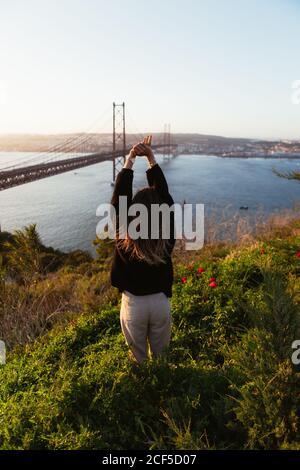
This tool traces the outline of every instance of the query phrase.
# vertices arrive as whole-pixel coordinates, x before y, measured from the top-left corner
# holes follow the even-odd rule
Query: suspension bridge
[[[87,150],[90,146],[91,134],[87,133],[67,139],[61,144],[51,147],[45,152],[36,154],[29,158],[1,168],[0,173],[0,191],[20,185],[66,172],[103,162],[108,160],[112,160],[112,183],[114,183],[118,172],[121,168],[130,149],[126,142],[125,111],[125,103],[119,104],[113,103],[113,127],[111,149],[99,149],[99,152],[92,153]],[[176,145],[171,142],[170,127],[168,124],[164,130],[162,142],[158,142],[152,146],[153,149],[162,153],[164,158],[169,158],[170,154],[175,150]],[[143,136],[140,133],[137,135],[131,132],[130,137],[137,142],[142,140]]]

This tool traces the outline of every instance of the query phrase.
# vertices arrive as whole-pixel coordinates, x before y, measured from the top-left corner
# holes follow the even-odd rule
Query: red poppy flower
[[[205,270],[203,267],[199,267],[197,270],[198,273],[202,273],[206,271]]]
[[[213,282],[210,282],[209,286],[213,288],[216,288],[217,287],[217,283],[215,281],[211,281]]]
[[[298,258],[300,258],[300,251],[296,253],[295,256]]]
[[[211,283],[216,281],[216,278],[215,277],[211,277],[209,280],[210,283],[211,281]]]
[[[182,283],[186,283],[187,281],[187,277],[182,277],[181,280]]]

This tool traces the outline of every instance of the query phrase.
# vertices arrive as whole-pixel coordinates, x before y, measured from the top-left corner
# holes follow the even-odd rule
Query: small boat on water
[[[248,206],[240,206],[240,210],[248,210]]]

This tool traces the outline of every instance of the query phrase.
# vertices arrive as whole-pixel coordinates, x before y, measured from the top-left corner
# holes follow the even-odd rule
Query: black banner
[[[87,465],[91,468],[107,468],[111,466],[136,469],[146,465],[150,467],[171,466],[201,467],[204,468],[208,465],[216,465],[222,467],[229,464],[233,467],[252,468],[257,463],[266,464],[268,469],[271,465],[276,468],[286,464],[297,465],[300,461],[300,452],[294,451],[166,451],[104,451],[100,450],[90,451],[79,450],[77,451],[0,451],[0,464],[20,464],[26,468],[32,467],[36,464],[41,465],[48,465],[60,463],[81,466],[85,470]]]

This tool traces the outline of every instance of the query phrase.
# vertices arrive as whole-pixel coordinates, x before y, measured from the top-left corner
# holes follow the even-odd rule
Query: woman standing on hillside
[[[158,238],[150,238],[151,228],[155,222],[151,220],[151,208],[153,204],[166,204],[170,207],[173,203],[164,174],[155,159],[151,146],[151,136],[147,136],[143,142],[134,146],[127,157],[124,165],[117,177],[114,191],[111,202],[116,211],[117,219],[117,238],[111,272],[111,283],[122,292],[122,299],[120,315],[121,327],[126,340],[136,360],[140,363],[147,359],[148,342],[153,355],[157,356],[169,345],[171,328],[170,299],[172,293],[173,269],[171,255],[175,243],[174,230],[174,217],[172,212],[170,219],[170,236],[166,240],[162,235],[162,225],[165,219],[159,221]],[[119,196],[126,196],[128,209],[132,204],[142,204],[146,207],[148,216],[148,239],[140,238],[131,239],[126,226],[124,238],[118,237],[120,216],[119,211]],[[148,160],[149,168],[146,173],[149,186],[138,191],[133,198],[132,194],[133,168],[136,156],[145,156]]]

